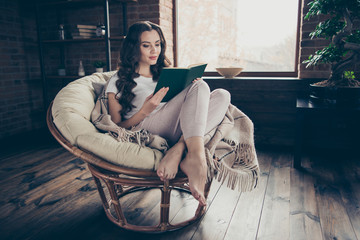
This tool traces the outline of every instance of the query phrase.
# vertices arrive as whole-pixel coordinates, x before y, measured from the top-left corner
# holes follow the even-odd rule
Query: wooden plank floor
[[[325,239],[360,239],[360,158],[356,155],[312,154],[303,159],[303,172],[292,168],[292,153],[276,150],[257,150],[261,169],[261,176],[258,188],[249,193],[240,193],[232,191],[216,182],[213,183],[208,200],[208,208],[206,214],[199,222],[180,230],[163,234],[142,234],[122,230],[107,219],[102,207],[95,185],[85,163],[65,151],[58,144],[50,143],[28,149],[19,150],[15,153],[2,154],[0,161],[0,239],[173,239],[213,240],[218,239],[280,239],[308,239],[312,240]],[[121,202],[126,209],[125,213],[130,222],[145,225],[154,224],[159,218],[159,190],[152,190],[143,193],[137,192],[127,196]],[[173,222],[180,221],[194,212],[196,203],[191,196],[173,190],[170,215]]]

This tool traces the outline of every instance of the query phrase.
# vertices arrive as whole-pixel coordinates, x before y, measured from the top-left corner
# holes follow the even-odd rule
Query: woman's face
[[[148,67],[150,67],[150,65],[155,65],[160,54],[161,50],[161,42],[159,34],[154,30],[150,30],[152,31],[146,31],[141,34],[140,39],[140,52],[141,56],[140,57],[139,66]]]

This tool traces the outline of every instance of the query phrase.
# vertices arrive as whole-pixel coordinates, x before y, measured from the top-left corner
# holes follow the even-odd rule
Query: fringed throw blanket
[[[208,167],[208,180],[214,177],[223,183],[226,182],[227,186],[234,190],[245,191],[250,191],[257,186],[260,171],[254,144],[253,125],[252,121],[241,111],[233,105],[231,103],[223,120],[218,126],[204,136],[206,156]],[[127,130],[118,126],[112,121],[108,111],[108,104],[104,84],[98,84],[94,83],[94,88],[99,96],[96,102],[95,107],[91,115],[91,119],[94,125],[100,130],[108,133],[119,141],[127,141],[136,143],[140,145],[157,149],[165,153],[168,148],[166,140],[160,136],[154,135],[145,130],[135,131]]]
[[[234,190],[236,188],[240,191],[250,191],[257,186],[260,171],[258,163],[257,156],[255,149],[253,132],[254,130],[252,121],[241,111],[233,105],[230,104],[223,120],[218,126],[208,133],[204,137],[205,144],[206,158],[210,167],[208,169],[208,177],[212,177],[214,176],[223,183],[226,182],[228,187]]]
[[[93,110],[91,114],[91,120],[95,127],[104,132],[106,132],[112,136],[117,140],[121,142],[126,141],[136,143],[142,146],[146,146],[157,149],[165,153],[168,148],[168,145],[166,140],[160,136],[149,133],[148,131],[143,129],[138,131],[131,131],[124,128],[120,127],[111,120],[111,116],[108,112],[108,100],[105,92],[108,81],[106,84],[100,83],[93,83],[93,85],[95,92],[98,97]]]

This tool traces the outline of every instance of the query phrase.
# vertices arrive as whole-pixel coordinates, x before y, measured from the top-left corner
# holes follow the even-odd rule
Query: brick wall
[[[166,56],[168,57],[172,64],[174,64],[174,55],[173,50],[174,44],[173,46],[174,41],[173,30],[173,5],[172,0],[160,0],[159,3],[159,8],[160,12],[159,19],[159,24],[161,27],[164,33],[165,37],[167,41],[167,47]]]
[[[309,35],[315,28],[319,20],[319,17],[314,17],[307,20],[303,20],[309,8],[307,4],[312,0],[302,0],[303,8],[301,12],[302,16],[301,17],[300,49],[299,74],[299,78],[322,78],[326,79],[330,73],[330,65],[322,65],[307,67],[306,69],[306,64],[302,64],[302,61],[308,59],[309,55],[314,53],[317,50],[321,49],[329,44],[329,40],[323,39],[310,39]]]
[[[44,120],[42,117],[42,88],[41,83],[36,31],[35,16],[33,12],[28,11],[24,8],[20,8],[18,1],[1,1],[0,12],[0,72],[0,139],[18,133],[26,132],[31,130],[38,129],[44,125]]]

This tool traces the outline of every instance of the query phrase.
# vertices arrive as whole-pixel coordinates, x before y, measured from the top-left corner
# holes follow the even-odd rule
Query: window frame
[[[299,65],[300,43],[301,21],[302,4],[302,0],[298,0],[298,12],[297,25],[296,42],[295,46],[296,50],[295,52],[294,71],[290,71],[274,72],[276,71],[268,72],[248,72],[244,71],[239,74],[239,77],[290,77],[299,78]],[[172,0],[173,4],[173,37],[174,41],[173,46],[174,66],[177,67],[178,65],[178,53],[177,55],[178,49],[178,33],[177,35],[178,29],[177,27],[178,23],[178,6],[177,2],[180,0]],[[215,71],[206,71],[203,76],[214,77],[222,77],[219,73]]]

